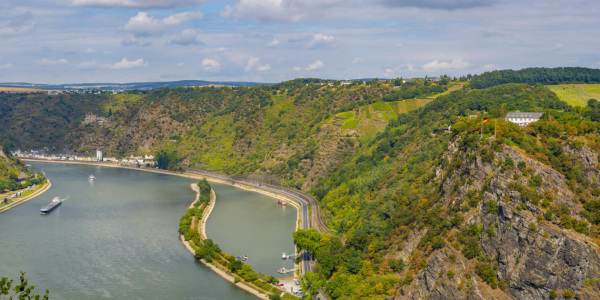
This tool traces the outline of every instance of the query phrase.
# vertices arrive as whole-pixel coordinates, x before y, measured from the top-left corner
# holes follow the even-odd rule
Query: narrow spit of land
[[[22,159],[26,161],[36,161],[43,162],[92,165],[106,167],[123,168],[142,171],[158,173],[183,177],[199,180],[205,179],[211,182],[220,183],[230,185],[247,190],[256,192],[279,199],[286,200],[288,203],[297,208],[297,215],[296,230],[302,222],[301,206],[296,200],[281,194],[246,185],[225,180],[219,178],[186,172],[187,173],[177,173],[170,171],[157,169],[141,168],[119,165],[94,162],[57,161],[50,160]],[[199,260],[218,275],[242,289],[261,299],[268,299],[267,295],[241,282],[235,283],[235,277],[223,270],[203,260]],[[210,201],[203,215],[202,220],[197,228],[203,239],[207,239],[205,229],[206,221],[215,205],[216,195],[211,188],[211,194]],[[189,242],[185,241],[184,237],[180,236],[181,241],[191,254],[195,254],[194,249],[190,246]],[[196,192],[196,196],[195,201],[190,204],[190,208],[199,198],[199,190],[196,184],[191,184],[191,188]]]
[[[3,206],[0,206],[0,213],[10,209],[28,201],[37,197],[41,195],[45,192],[50,188],[52,184],[51,184],[50,180],[46,179],[46,182],[43,184],[38,186],[32,190],[29,191],[25,196],[16,198],[11,202]]]

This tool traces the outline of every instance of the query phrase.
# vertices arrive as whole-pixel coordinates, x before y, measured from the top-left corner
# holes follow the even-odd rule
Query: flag
[[[484,118],[483,121],[483,122],[488,121],[488,118]]]

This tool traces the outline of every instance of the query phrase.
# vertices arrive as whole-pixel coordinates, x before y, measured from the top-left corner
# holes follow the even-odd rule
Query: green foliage
[[[558,295],[557,294],[555,290],[551,290],[549,295],[550,299],[556,299]]]
[[[568,289],[563,292],[563,296],[565,299],[569,299],[573,298],[574,294],[571,290]]]
[[[516,71],[514,70],[502,70],[487,72],[477,76],[473,76],[470,83],[471,87],[477,89],[487,88],[492,86],[509,83],[526,83],[532,85],[538,84],[551,85],[566,83],[600,83],[600,71],[596,69],[573,67],[560,67],[558,68],[528,68]]]
[[[498,208],[497,203],[497,201],[493,200],[491,200],[486,203],[487,205],[487,209],[489,213],[493,214],[497,213]]]
[[[314,228],[309,229],[300,229],[293,233],[294,243],[297,247],[299,251],[306,250],[313,254],[317,253],[317,250],[320,245],[321,236],[319,232]]]
[[[476,269],[476,273],[481,277],[483,281],[489,284],[493,289],[497,288],[497,277],[495,271],[489,263],[479,263]]]
[[[156,166],[160,169],[171,170],[175,170],[177,167],[177,165],[182,159],[178,157],[178,156],[175,151],[170,151],[162,150],[155,154],[155,156]]]
[[[307,299],[314,299],[320,289],[324,287],[326,282],[324,278],[320,274],[309,272],[304,274],[301,281],[300,281],[303,292],[307,297]]]
[[[20,278],[20,282],[13,286],[14,280],[12,279],[9,280],[7,277],[2,277],[0,280],[0,295],[10,295],[9,298],[12,299],[15,297],[19,299],[35,299],[37,300],[42,299],[46,300],[49,299],[49,291],[47,290],[43,296],[34,294],[33,291],[36,287],[28,284],[28,281],[25,277],[25,272],[21,272]]]

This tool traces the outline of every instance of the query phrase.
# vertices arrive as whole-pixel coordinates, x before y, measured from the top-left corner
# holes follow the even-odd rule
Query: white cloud
[[[45,58],[40,59],[42,60],[37,61],[38,64],[48,66],[57,65],[61,65],[68,64],[68,61],[65,59],[64,58],[56,60],[52,60]]]
[[[91,48],[87,48],[85,52],[88,53],[94,53],[97,51],[95,49]]]
[[[131,36],[129,37],[127,37],[122,40],[121,43],[124,46],[139,46],[143,47],[152,45],[152,43],[147,41],[143,41],[142,39]]]
[[[204,43],[198,39],[198,36],[195,30],[191,29],[185,29],[182,33],[171,40],[170,43],[174,44],[185,45],[203,45]]]
[[[184,66],[186,65],[182,62],[181,62],[176,65],[180,67]]]
[[[204,71],[211,72],[216,72],[220,71],[220,63],[217,61],[212,59],[206,58],[202,61],[201,65]]]
[[[130,61],[125,58],[124,57],[121,61],[114,64],[109,67],[112,69],[128,69],[148,66],[148,63],[146,62],[141,58],[138,59],[134,61]]]
[[[177,25],[183,22],[196,19],[202,19],[204,15],[200,12],[185,12],[172,15],[160,20],[148,15],[148,12],[139,12],[136,16],[131,17],[128,22],[123,28],[125,30],[133,33],[138,36],[152,36],[161,35],[166,26]]]
[[[150,36],[159,34],[163,29],[164,25],[162,21],[155,19],[154,17],[148,16],[148,13],[144,12],[139,12],[136,16],[130,18],[128,22],[124,27],[125,30],[133,33],[139,36]]]
[[[265,71],[270,70],[271,68],[268,64],[264,65],[260,65],[260,59],[259,57],[251,56],[248,60],[246,65],[244,69],[247,72],[252,71],[250,70]]]
[[[34,27],[36,23],[33,15],[31,11],[27,11],[27,12],[9,17],[7,18],[3,13],[3,18],[9,21],[0,23],[0,35],[11,35],[22,34],[31,31]]]
[[[498,66],[494,64],[487,64],[481,67],[481,68],[484,72],[487,71],[499,70],[500,69],[499,66]]]
[[[562,43],[558,43],[554,44],[551,48],[553,50],[557,50],[563,48],[565,45]]]
[[[162,22],[166,25],[176,25],[186,21],[198,19],[199,20],[203,18],[203,13],[199,12],[182,12],[184,13],[180,13],[172,15],[163,19]]]
[[[271,69],[270,65],[268,64],[264,65],[260,65],[257,67],[257,71],[263,72],[261,71],[267,71]]]
[[[307,46],[308,48],[312,49],[316,49],[330,46],[334,43],[334,39],[336,39],[332,36],[330,36],[320,33],[314,35],[312,39]]]
[[[379,3],[385,6],[392,7],[411,7],[433,9],[451,10],[462,9],[466,9],[485,6],[491,6],[499,2],[499,0],[421,0],[417,1],[411,0],[378,0]]]
[[[79,64],[76,68],[79,70],[93,70],[98,68],[99,66],[100,65],[96,63],[95,60],[91,60],[93,61],[85,61]]]
[[[233,6],[227,5],[220,15],[225,18],[233,17],[238,19],[243,18],[253,19],[260,22],[264,23],[276,21],[290,23],[296,23],[308,17],[314,17],[318,15],[323,14],[326,9],[340,3],[346,2],[342,0],[305,0],[301,1],[295,0],[241,0]]]
[[[12,64],[8,63],[9,64],[0,65],[0,69],[7,69],[12,67]]]
[[[295,71],[301,71],[301,68],[297,66],[296,66],[292,69]]]
[[[204,0],[71,0],[71,4],[75,6],[94,7],[99,7],[112,8],[116,7],[131,8],[172,8],[180,6],[191,5],[196,4],[200,4],[204,2]]]
[[[352,64],[364,63],[366,60],[364,58],[354,57],[354,60],[353,58]]]
[[[317,60],[313,63],[308,65],[308,67],[304,70],[310,71],[319,69],[323,67],[324,65],[323,61]]]
[[[463,59],[457,58],[459,59],[453,59],[451,63],[445,62],[440,62],[437,60],[422,65],[422,69],[426,71],[444,70],[451,69],[465,69],[469,67],[470,67],[470,63],[467,62],[462,60]]]
[[[274,39],[265,45],[268,47],[275,47],[279,45],[280,43],[280,41],[276,39]]]

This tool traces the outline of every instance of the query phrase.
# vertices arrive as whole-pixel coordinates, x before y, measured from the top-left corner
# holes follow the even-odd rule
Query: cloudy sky
[[[386,78],[426,76],[478,74],[488,70],[533,67],[575,66],[600,68],[600,3],[596,0],[264,0],[1,0],[0,5],[0,82],[70,83],[168,81],[185,79],[274,82],[303,77],[346,79],[374,77]]]

